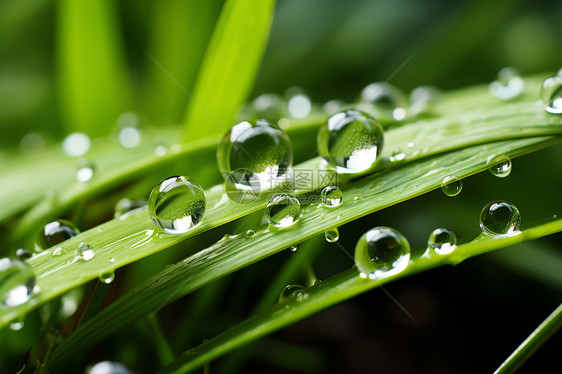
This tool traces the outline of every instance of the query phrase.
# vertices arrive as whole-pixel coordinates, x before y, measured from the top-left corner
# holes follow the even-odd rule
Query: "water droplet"
[[[327,207],[334,208],[332,207],[337,207],[342,204],[343,195],[342,191],[336,186],[326,186],[321,192],[321,198],[322,206]]]
[[[95,255],[94,251],[90,245],[84,242],[80,242],[75,252],[75,257],[79,259],[84,261],[88,261],[92,259]]]
[[[158,157],[162,157],[162,156],[166,155],[167,151],[167,148],[163,145],[157,145],[154,150],[154,154]]]
[[[217,153],[218,166],[227,183],[232,184],[234,189],[256,191],[268,190],[280,184],[287,182],[293,162],[293,154],[291,142],[287,135],[275,124],[271,124],[264,120],[242,121],[231,128],[221,140]]]
[[[105,284],[109,284],[112,283],[115,278],[115,273],[111,271],[112,272],[108,272],[101,274],[99,278],[101,282]]]
[[[254,236],[256,232],[254,230],[250,229],[249,230],[248,229],[244,235],[245,238],[250,238]]]
[[[405,155],[403,151],[400,149],[398,149],[393,151],[390,157],[390,161],[395,162],[403,161],[405,159]]]
[[[428,241],[428,246],[435,251],[438,255],[443,255],[451,253],[456,247],[457,239],[455,233],[447,229],[443,228],[438,228],[433,231],[430,235]]]
[[[73,223],[67,220],[59,219],[46,224],[38,235],[35,245],[35,249],[39,252],[51,247],[79,234],[79,231]]]
[[[152,191],[149,197],[149,214],[152,221],[166,233],[171,234],[177,234],[184,233],[201,222],[206,208],[206,199],[204,191],[201,186],[194,181],[184,176],[172,176],[161,181]]]
[[[541,89],[541,98],[547,112],[555,114],[562,114],[562,76],[558,75],[551,77],[547,78],[543,81]]]
[[[296,252],[298,248],[296,247],[298,246],[291,246],[290,249],[291,252]]]
[[[518,232],[521,220],[520,211],[512,204],[505,201],[496,201],[486,205],[482,211],[480,217],[480,225],[482,232],[492,236],[496,236],[498,237],[511,235]]]
[[[333,228],[325,232],[325,238],[327,242],[332,243],[337,242],[339,239],[339,232],[337,228]]]
[[[145,207],[148,203],[143,199],[135,199],[123,198],[119,200],[115,206],[115,210],[114,216],[117,218],[126,216],[128,212],[129,213],[137,209]]]
[[[56,256],[54,257],[60,256],[65,253],[62,247],[58,247],[54,249],[52,253],[52,256]]]
[[[24,262],[15,259],[3,258],[0,261],[0,307],[13,307],[24,303],[30,299],[36,280],[35,275],[31,267]]]
[[[139,145],[141,140],[141,134],[139,130],[135,127],[131,126],[123,127],[119,132],[118,138],[119,142],[123,147],[128,148],[133,148]]]
[[[68,155],[73,157],[77,157],[82,156],[87,153],[90,147],[91,143],[90,138],[86,134],[82,133],[72,133],[66,137],[63,141],[62,146],[64,153]]]
[[[32,257],[31,253],[26,249],[22,248],[20,248],[16,250],[15,255],[22,261],[24,261]]]
[[[495,176],[502,178],[506,177],[510,174],[512,167],[512,163],[509,157],[504,155],[491,155],[487,160],[487,166],[489,171]]]
[[[290,123],[290,121],[286,118],[280,118],[277,122],[278,125],[280,129],[284,131],[289,127]]]
[[[294,118],[301,119],[307,117],[310,113],[312,108],[312,104],[310,98],[300,89],[296,87],[291,87],[287,92],[288,101],[287,106],[289,114]]]
[[[328,164],[335,166],[337,171],[341,173],[358,173],[369,169],[375,164],[382,149],[384,140],[382,127],[374,118],[363,112],[356,110],[347,110],[332,115],[328,120],[319,130],[317,138],[317,145],[319,153]]]
[[[397,274],[406,268],[410,257],[410,246],[406,238],[399,232],[393,228],[385,227],[376,227],[364,233],[357,243],[355,250],[355,263],[360,272],[365,274],[372,279]]]
[[[117,362],[107,361],[102,361],[92,366],[87,368],[85,372],[87,374],[132,374],[133,372],[123,364]]]
[[[16,319],[11,322],[9,326],[12,331],[17,331],[21,330],[24,326],[24,320],[22,319]]]
[[[77,166],[76,179],[80,182],[87,182],[91,180],[94,175],[95,169],[95,167],[93,163],[86,159],[81,159],[77,162]]]
[[[361,94],[361,98],[363,103],[371,105],[378,118],[388,120],[400,121],[405,119],[406,115],[406,109],[408,106],[408,100],[402,91],[390,84],[385,82],[379,82],[370,84],[364,88]]]
[[[308,295],[304,287],[300,285],[296,284],[292,284],[286,286],[282,291],[279,298],[279,302],[286,302],[292,300],[300,301],[305,299]]]
[[[301,206],[299,200],[295,197],[291,195],[282,193],[271,196],[266,207],[266,216],[269,223],[275,227],[280,228],[285,228],[294,224],[299,220],[301,212]]]
[[[109,258],[109,262],[112,263],[116,262],[115,261],[115,259],[116,258],[113,257]]]
[[[516,70],[510,67],[505,67],[499,71],[497,79],[490,84],[489,88],[492,95],[501,100],[511,100],[519,96],[523,92],[524,86],[524,82]]]
[[[410,100],[411,104],[409,109],[409,113],[411,117],[431,117],[437,115],[437,111],[434,104],[438,101],[441,94],[439,90],[435,87],[431,86],[419,86],[413,90],[410,94]]]
[[[451,197],[456,196],[461,192],[463,186],[462,181],[455,176],[446,176],[443,180],[441,187],[442,190],[444,194]]]

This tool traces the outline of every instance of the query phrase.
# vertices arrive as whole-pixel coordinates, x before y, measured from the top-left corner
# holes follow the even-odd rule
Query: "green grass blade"
[[[58,367],[79,351],[110,335],[124,325],[152,311],[225,275],[229,274],[298,243],[316,236],[337,225],[343,225],[365,215],[440,187],[444,177],[453,173],[461,178],[486,169],[486,155],[498,152],[512,156],[527,152],[561,139],[548,137],[498,142],[465,149],[405,165],[400,168],[383,171],[344,188],[344,196],[358,197],[357,201],[348,197],[337,209],[327,210],[310,205],[304,207],[302,219],[289,230],[271,231],[266,228],[259,230],[249,239],[241,235],[221,241],[206,249],[165,270],[161,274],[142,284],[102,311],[97,316],[67,338],[54,352],[49,363],[50,367]],[[119,256],[127,261],[134,256],[142,256],[182,239],[175,237],[160,237],[131,250],[129,246],[145,237],[144,231],[136,234],[125,232],[118,246],[110,244],[101,252],[95,270],[104,265],[104,259],[116,252],[120,252]],[[80,280],[70,279],[54,282],[52,277],[38,278],[53,287],[59,284],[80,283]],[[39,273],[45,273],[44,267],[50,263],[46,253],[33,264]],[[147,218],[136,215],[128,218],[137,224],[144,222],[146,233],[149,226]],[[217,216],[213,216],[191,231],[195,233],[205,229],[206,222],[217,220]],[[81,276],[86,277],[90,266],[95,259],[81,265]],[[31,308],[26,304],[12,314]],[[75,270],[69,268],[64,274],[73,274]],[[10,319],[0,314],[0,322]],[[52,296],[39,294],[39,298]],[[213,197],[210,201],[215,202],[218,197]],[[257,208],[264,206],[259,202]],[[247,209],[248,205],[239,209]]]
[[[227,0],[223,8],[202,65],[193,94],[196,101],[191,101],[188,105],[185,120],[184,134],[183,138],[187,141],[214,134],[222,134],[233,125],[233,121],[241,106],[246,100],[254,81],[268,38],[274,10],[275,0]]]
[[[505,238],[493,238],[483,234],[471,242],[460,245],[450,254],[440,256],[436,255],[428,258],[421,258],[411,262],[405,270],[395,275],[375,280],[360,279],[358,270],[353,268],[307,289],[307,296],[302,300],[294,300],[276,305],[269,309],[252,317],[199,346],[183,353],[172,363],[163,369],[160,373],[185,373],[193,370],[240,346],[307,317],[338,303],[364,292],[395,280],[402,278],[443,265],[456,265],[468,258],[491,251],[525,241],[530,240],[557,233],[562,231],[562,220],[558,220],[523,231],[517,235]],[[535,332],[524,345],[525,354],[529,353],[559,328],[562,323],[562,306],[560,306]],[[516,359],[522,359],[524,354],[522,353]]]
[[[562,303],[533,331],[533,332],[506,360],[494,373],[497,374],[503,374],[514,373],[527,359],[531,357],[534,352],[562,327]]]
[[[167,0],[154,3],[153,18],[151,29],[151,37],[148,48],[149,53],[155,57],[187,90],[191,90],[209,41],[222,4],[222,0],[209,0],[205,1],[189,0]],[[149,71],[149,79],[145,93],[145,105],[146,111],[157,123],[180,123],[189,98],[156,66],[150,62]]]
[[[58,69],[60,94],[61,110],[68,132],[80,131],[92,136],[106,135],[114,124],[119,114],[128,109],[130,92],[126,66],[117,21],[117,3],[111,0],[85,1],[64,0],[57,3],[58,11],[58,26],[57,37]]]

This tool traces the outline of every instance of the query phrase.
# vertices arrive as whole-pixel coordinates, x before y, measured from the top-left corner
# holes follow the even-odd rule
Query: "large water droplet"
[[[336,186],[326,186],[321,192],[321,202],[322,206],[331,208],[339,206],[342,203],[343,195],[342,191]]]
[[[360,272],[372,279],[397,274],[406,268],[410,257],[410,246],[406,238],[399,232],[393,228],[385,227],[376,227],[364,233],[357,243],[354,256],[356,265]]]
[[[299,200],[295,197],[291,195],[282,193],[271,196],[266,207],[266,216],[269,223],[275,227],[280,228],[285,228],[294,224],[299,220],[301,212],[301,206]]]
[[[88,244],[84,242],[80,242],[75,252],[75,256],[76,258],[84,261],[88,261],[92,259],[95,255],[93,248]]]
[[[340,173],[356,173],[364,171],[372,167],[377,160],[383,146],[384,139],[382,126],[373,118],[366,113],[356,110],[347,110],[333,115],[328,120],[319,130],[317,138],[317,145],[319,154]]]
[[[91,142],[89,137],[85,134],[81,133],[72,133],[66,137],[63,141],[62,146],[64,153],[68,155],[73,157],[77,157],[82,156],[87,153],[90,147]]]
[[[63,219],[59,219],[48,223],[42,229],[37,238],[35,245],[35,249],[38,251],[42,251],[57,244],[61,243],[66,240],[79,234],[79,231],[75,225],[71,222]]]
[[[286,286],[282,291],[279,298],[279,302],[284,302],[292,300],[300,301],[305,299],[308,295],[304,287],[300,285],[296,284],[292,284]]]
[[[238,123],[223,137],[217,151],[218,166],[227,183],[231,183],[235,189],[257,191],[257,192],[270,189],[280,184],[287,182],[293,162],[293,153],[290,138],[275,124],[271,124],[264,120],[251,120]]]
[[[333,228],[325,232],[325,238],[327,242],[332,243],[337,242],[339,239],[339,232],[337,228]]]
[[[108,272],[101,274],[99,278],[101,282],[105,284],[109,284],[113,282],[115,278],[115,273],[111,271],[112,272]]]
[[[94,175],[95,169],[95,167],[93,163],[86,159],[80,159],[77,163],[76,179],[80,182],[87,182],[91,180]]]
[[[129,213],[137,209],[145,207],[148,203],[142,199],[136,199],[122,198],[116,203],[114,215],[117,218],[126,216],[128,212]]]
[[[562,76],[558,75],[551,77],[547,78],[543,81],[541,91],[541,98],[547,112],[555,114],[562,114]]]
[[[447,229],[443,228],[438,228],[433,231],[430,235],[428,241],[428,246],[435,251],[438,255],[443,255],[451,253],[456,247],[457,239],[455,233]]]
[[[455,176],[446,176],[443,180],[441,187],[442,190],[444,194],[451,197],[456,196],[461,192],[463,186],[462,181]]]
[[[508,236],[518,232],[521,220],[521,216],[519,210],[511,203],[504,201],[496,201],[486,205],[482,211],[480,217],[480,226],[482,231],[487,234],[493,236]]]
[[[248,229],[244,235],[244,238],[248,238],[247,239],[251,238],[256,234],[255,230],[251,229]]]
[[[517,71],[510,67],[505,67],[499,71],[498,75],[497,80],[491,82],[489,88],[492,95],[501,100],[511,100],[519,96],[523,92],[524,86],[524,82]]]
[[[488,170],[495,176],[502,178],[506,177],[510,174],[512,167],[512,163],[509,157],[504,155],[493,155],[488,158],[487,163]]]
[[[405,95],[402,91],[390,84],[385,82],[379,82],[370,84],[364,88],[361,94],[362,103],[371,105],[378,118],[397,121],[401,121],[405,119],[406,115],[406,110],[408,106],[408,101]]]
[[[24,303],[30,299],[36,280],[35,275],[31,267],[22,261],[8,258],[2,258],[0,261],[0,307],[13,307]]]
[[[173,234],[177,234],[184,233],[201,222],[206,208],[206,199],[204,191],[201,186],[194,181],[184,176],[172,176],[161,181],[152,191],[149,197],[148,209],[151,220],[166,233]]]
[[[102,361],[86,369],[86,374],[132,374],[133,372],[129,370],[126,366],[122,364],[117,362],[107,361]]]

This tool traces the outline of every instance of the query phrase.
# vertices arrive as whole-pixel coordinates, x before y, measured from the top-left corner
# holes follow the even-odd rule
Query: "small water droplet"
[[[338,207],[342,202],[343,198],[343,194],[341,190],[336,186],[326,186],[321,192],[321,198],[322,206],[331,208]]]
[[[143,199],[137,199],[121,198],[115,206],[114,213],[115,218],[124,217],[129,213],[137,209],[145,207],[148,203]]]
[[[461,192],[463,185],[462,180],[459,179],[455,176],[446,176],[443,180],[441,187],[442,190],[444,194],[451,197],[456,196]]]
[[[249,229],[249,231],[248,229],[244,235],[245,238],[249,238],[253,237],[256,233],[253,229]]]
[[[80,159],[77,163],[76,179],[80,182],[84,183],[90,181],[94,175],[95,169],[95,167],[93,163],[86,159]]]
[[[79,231],[73,223],[67,220],[59,219],[46,224],[38,235],[35,245],[35,249],[39,252],[51,247],[79,234]]]
[[[154,154],[158,157],[162,157],[162,156],[166,155],[167,151],[167,148],[163,145],[157,145],[154,150]]]
[[[139,130],[135,127],[131,126],[123,127],[119,132],[118,138],[119,142],[123,147],[128,148],[133,148],[139,145],[141,140],[141,134]]]
[[[555,114],[562,114],[562,76],[557,75],[552,77],[547,78],[543,81],[541,89],[541,98],[547,112]]]
[[[299,220],[301,212],[301,206],[299,200],[291,195],[283,193],[272,195],[269,200],[266,207],[266,217],[269,223],[270,224],[277,228],[284,228],[289,227],[296,223]]]
[[[405,269],[408,263],[410,256],[410,246],[406,238],[399,232],[393,228],[385,227],[376,227],[364,233],[357,243],[355,250],[355,263],[360,272],[365,274],[372,279],[393,275],[398,273]]]
[[[66,137],[63,141],[62,146],[64,153],[69,156],[76,157],[82,156],[87,153],[90,147],[91,143],[90,138],[86,134],[82,133],[72,133]]]
[[[0,307],[13,307],[24,303],[30,299],[35,286],[36,278],[32,268],[24,262],[19,260],[7,258],[2,258],[0,261]]]
[[[502,178],[507,177],[510,173],[512,169],[512,163],[509,157],[504,155],[491,155],[487,160],[487,166],[489,171],[495,176]]]
[[[16,319],[11,322],[9,326],[12,331],[17,331],[21,330],[24,326],[24,320],[22,319]]]
[[[403,151],[400,149],[398,149],[393,151],[390,157],[390,161],[395,162],[403,161],[405,159],[405,155]]]
[[[509,67],[505,67],[499,71],[498,76],[496,80],[490,83],[489,88],[492,95],[501,100],[507,101],[513,99],[517,97],[523,92],[524,86],[524,82],[517,71],[513,68]]]
[[[24,261],[32,257],[31,253],[26,249],[22,248],[20,248],[16,250],[15,255],[22,261]]]
[[[255,192],[267,190],[287,182],[289,178],[293,160],[292,146],[289,137],[275,124],[271,124],[265,120],[252,120],[241,122],[232,127],[232,129],[225,134],[220,143],[217,152],[218,167],[227,183],[232,184],[232,189]]]
[[[408,101],[403,92],[391,84],[384,82],[370,84],[364,88],[361,94],[362,103],[370,105],[377,118],[388,120],[400,121],[406,118],[406,109],[408,106]]]
[[[430,235],[428,240],[428,244],[429,248],[433,249],[437,254],[442,255],[448,254],[452,252],[456,247],[457,239],[455,233],[447,229],[443,228],[438,228],[433,231]]]
[[[101,282],[105,284],[109,284],[112,283],[115,278],[115,274],[113,271],[109,271],[111,272],[108,272],[101,274],[99,278]]]
[[[327,242],[332,243],[337,242],[339,239],[339,232],[337,228],[333,228],[325,232],[325,238]]]
[[[58,247],[54,249],[52,253],[52,256],[57,257],[63,255],[65,253],[62,247]]]
[[[277,122],[278,125],[281,130],[286,131],[290,124],[290,121],[286,118],[280,118]]]
[[[154,224],[162,229],[165,233],[172,234],[177,234],[184,233],[201,222],[206,208],[206,199],[204,191],[201,186],[194,181],[184,176],[172,176],[161,181],[152,191],[149,197],[148,209],[150,217]]]
[[[87,374],[134,374],[129,368],[122,364],[117,362],[107,361],[103,361],[87,368],[85,372]]]
[[[499,237],[512,235],[518,232],[521,220],[521,216],[519,210],[511,203],[504,201],[496,201],[486,205],[482,211],[480,217],[480,225],[482,232],[483,232],[489,235]]]
[[[95,255],[94,251],[90,245],[84,242],[80,242],[75,252],[75,257],[79,259],[84,261],[88,261],[92,259]]]
[[[109,258],[109,262],[112,263],[116,262],[115,261],[115,259],[116,258],[113,257]]]
[[[382,149],[384,141],[383,131],[382,127],[376,120],[366,113],[356,110],[348,110],[332,115],[325,124],[320,127],[317,138],[317,145],[320,156],[330,165],[336,168],[336,171],[340,173],[358,173],[369,169],[375,164]]]
[[[301,301],[305,299],[308,295],[304,287],[300,285],[296,284],[292,284],[286,286],[282,291],[279,298],[279,302],[286,302],[292,300]]]
[[[291,252],[296,252],[298,248],[296,247],[298,246],[291,246],[290,249]]]
[[[306,95],[302,89],[295,87],[291,87],[287,92],[288,101],[287,104],[287,108],[290,115],[294,118],[301,119],[307,117],[310,113],[312,108],[312,104],[310,98]]]

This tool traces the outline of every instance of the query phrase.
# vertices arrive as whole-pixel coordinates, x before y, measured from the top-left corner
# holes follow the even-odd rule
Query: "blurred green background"
[[[151,54],[186,88],[192,92],[199,67],[223,2],[219,0],[195,1],[102,0],[88,13],[75,7],[86,2],[67,0],[0,0],[0,150],[15,153],[22,138],[32,130],[54,143],[70,132],[85,128],[93,136],[105,135],[124,111],[134,111],[155,127],[181,123],[189,98],[150,58]],[[413,324],[386,295],[377,289],[279,332],[252,347],[248,362],[231,356],[212,364],[219,372],[240,372],[461,373],[490,372],[559,304],[562,287],[559,235],[470,260],[455,268],[443,268],[389,285],[388,290],[419,320]],[[387,80],[406,91],[427,83],[446,90],[492,81],[503,66],[514,66],[525,75],[554,73],[562,66],[562,1],[458,1],[278,0],[269,43],[249,101],[262,93],[284,94],[291,86],[301,86],[317,104],[332,99],[354,101],[363,87],[370,82]],[[562,150],[560,146],[515,160],[512,175],[501,180],[485,173],[465,179],[463,192],[453,200],[436,191],[369,216],[340,228],[340,243],[351,252],[362,232],[376,225],[394,226],[406,235],[413,246],[422,245],[431,230],[440,225],[454,230],[462,243],[477,234],[479,209],[494,198],[513,201],[522,212],[524,227],[562,213],[559,195]],[[291,254],[287,250],[176,302],[159,313],[164,331],[177,353],[212,336],[247,317],[276,272]],[[185,257],[185,249],[197,249],[240,227],[238,221],[189,241],[173,252],[154,256],[119,271],[106,300],[111,302],[140,281],[159,271],[165,263]],[[150,344],[138,344],[148,337],[134,326],[94,348],[79,365],[105,359],[120,360],[139,372],[155,370]],[[351,266],[350,259],[334,246],[325,244],[314,265],[318,278],[324,279]],[[30,316],[23,332],[3,332],[3,349],[15,352],[9,362],[17,367],[39,321],[36,313]],[[522,372],[547,371],[557,362],[561,340],[559,333]],[[148,191],[152,181],[145,181],[141,191]],[[61,329],[65,334],[73,326],[67,322]],[[191,306],[206,302],[202,311]]]

